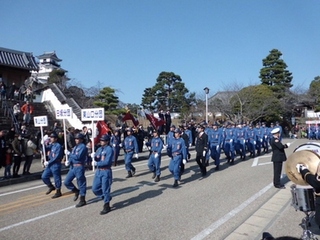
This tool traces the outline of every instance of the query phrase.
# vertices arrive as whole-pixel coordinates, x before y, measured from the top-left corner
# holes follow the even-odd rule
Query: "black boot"
[[[155,179],[156,175],[155,171],[154,173],[153,171],[152,179]]]
[[[173,187],[177,187],[178,186],[178,182],[179,181],[175,180],[173,186]]]
[[[160,175],[157,175],[154,181],[157,182],[161,181],[160,180]]]
[[[73,191],[75,194],[73,200],[76,201],[77,201],[77,200],[79,196],[79,191],[76,187]],[[80,201],[81,201],[81,200],[80,199]]]
[[[132,171],[128,171],[128,176],[127,174],[126,178],[131,178],[133,176],[131,172]]]
[[[56,189],[56,193],[52,196],[52,199],[57,198],[61,196],[62,196],[61,191],[60,189]]]
[[[109,203],[105,203],[103,209],[100,213],[100,215],[102,215],[106,214],[111,211],[111,209]]]
[[[51,192],[55,190],[55,188],[52,184],[50,187],[49,185],[49,188],[47,192],[46,191],[46,195],[50,194]]]
[[[133,176],[134,176],[136,172],[136,168],[132,167],[131,171],[132,175]]]
[[[82,206],[86,205],[85,196],[80,196],[80,200],[78,204],[77,203],[76,208],[82,207]]]

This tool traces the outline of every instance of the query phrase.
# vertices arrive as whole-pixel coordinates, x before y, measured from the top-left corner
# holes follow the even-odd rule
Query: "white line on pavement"
[[[33,218],[20,222],[14,224],[1,228],[0,227],[0,232],[11,229],[18,226],[32,222],[39,220],[43,218],[57,214],[74,208],[76,207],[74,205],[66,208],[55,211],[50,213]],[[112,196],[117,196],[125,193],[130,192],[133,190],[137,190],[146,186],[148,186],[152,185],[151,183],[149,184],[139,184],[130,188],[120,191],[119,190],[116,194],[112,194]],[[97,198],[93,199],[86,202],[97,200],[99,200],[99,198]]]
[[[248,199],[240,205],[234,209],[218,220],[216,221],[207,228],[202,231],[197,235],[190,240],[201,240],[205,238],[205,237],[209,235],[216,230],[216,229],[229,220],[245,208],[259,197],[261,196],[270,189],[273,185],[271,182],[270,184],[265,187]]]
[[[259,158],[254,158],[254,160],[252,164],[252,167],[254,167],[258,165]]]
[[[47,187],[46,185],[42,184],[41,185],[32,187],[26,188],[19,190],[8,192],[0,194],[0,197],[14,194],[27,191],[34,189],[40,188],[43,187]],[[145,162],[137,164],[135,164],[136,167],[143,166],[147,165],[148,160],[144,160]],[[114,172],[124,170],[124,166],[120,166],[122,167],[117,167],[112,170]],[[169,159],[171,158],[165,157],[161,159],[162,162],[171,160]],[[94,172],[88,174],[86,174],[86,177],[90,177],[94,176]]]

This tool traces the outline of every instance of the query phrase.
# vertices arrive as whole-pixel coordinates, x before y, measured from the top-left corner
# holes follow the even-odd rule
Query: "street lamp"
[[[210,88],[206,87],[204,89],[206,96],[206,123],[208,123],[208,99],[209,89]]]

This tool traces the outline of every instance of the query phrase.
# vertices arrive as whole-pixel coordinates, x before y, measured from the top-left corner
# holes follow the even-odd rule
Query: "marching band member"
[[[316,199],[315,206],[315,221],[320,228],[320,176],[318,175],[319,169],[319,165],[318,168],[317,172],[315,175],[310,172],[307,166],[306,166],[302,164],[297,164],[296,166],[297,170],[302,176],[303,179],[314,188],[315,195]]]
[[[271,133],[273,136],[270,142],[270,143],[272,150],[272,156],[271,160],[273,163],[274,178],[273,181],[274,187],[277,188],[284,189],[285,187],[281,182],[280,180],[281,176],[283,162],[287,160],[286,156],[285,151],[284,149],[289,147],[291,143],[283,144],[281,143],[280,136],[280,128],[276,128],[271,131]]]

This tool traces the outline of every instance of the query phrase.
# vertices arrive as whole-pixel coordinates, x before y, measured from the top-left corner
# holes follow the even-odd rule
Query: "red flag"
[[[139,125],[139,121],[131,114],[129,110],[128,110],[126,114],[123,116],[122,121],[131,120],[133,122],[134,126],[138,126]]]
[[[98,133],[97,135],[94,139],[94,143],[95,145],[99,143],[100,141],[100,137],[101,139],[102,135],[108,134],[110,131],[111,133],[111,131],[108,126],[104,121],[98,121],[96,126],[97,128]]]
[[[160,126],[161,126],[166,123],[165,122],[165,121],[161,119],[157,118],[151,114],[145,113],[146,117],[150,122],[156,129]]]

